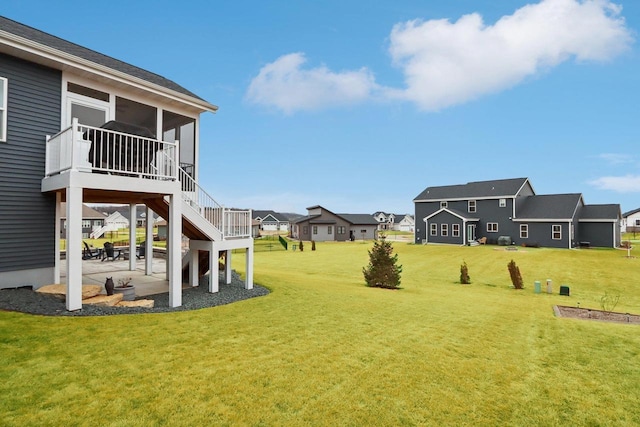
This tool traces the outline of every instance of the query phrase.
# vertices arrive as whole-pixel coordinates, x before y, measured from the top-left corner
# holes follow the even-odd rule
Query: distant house
[[[91,234],[94,230],[100,229],[104,226],[106,217],[103,213],[97,211],[83,203],[82,208],[82,238],[85,239],[89,238]],[[61,221],[60,238],[66,238],[67,219],[65,215],[61,215],[60,220]],[[66,203],[62,202],[61,205],[61,212],[66,212]]]
[[[378,223],[378,230],[389,230],[393,229],[395,220],[395,215],[393,214],[387,213],[380,211],[373,213],[374,218]]]
[[[522,245],[537,245],[545,247],[568,248],[584,245],[603,247],[617,247],[620,243],[620,208],[618,204],[596,205],[586,205],[580,193],[567,194],[537,195],[527,177],[501,180],[475,182],[459,185],[428,187],[414,199],[416,223],[415,243],[428,243],[468,244],[484,236],[489,243],[504,243]]]
[[[252,210],[252,218],[260,222],[260,230],[269,231],[279,231],[288,232],[290,224],[289,219],[284,215],[280,213],[275,212],[271,210]]]
[[[636,232],[636,233],[640,232],[640,208],[623,213],[622,218],[622,231],[627,232]]]
[[[125,229],[129,227],[129,222],[128,218],[124,216],[120,211],[115,211],[105,218],[104,224],[110,226],[114,230]]]
[[[318,241],[343,241],[361,239],[377,239],[378,221],[373,218],[371,214],[336,214],[321,206],[317,205],[307,208],[308,215],[297,219],[293,222],[291,235],[293,239],[309,241],[311,240]]]
[[[411,215],[407,214],[405,215],[399,215],[395,216],[393,227],[393,230],[399,231],[410,232],[414,232],[415,222],[415,218]]]

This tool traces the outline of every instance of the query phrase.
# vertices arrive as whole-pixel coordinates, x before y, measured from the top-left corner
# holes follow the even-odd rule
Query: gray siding
[[[555,248],[569,248],[570,231],[569,222],[522,222],[517,224],[528,224],[528,232],[529,238],[525,239],[520,238],[519,231],[517,235],[511,236],[516,245],[521,245],[525,244],[532,245],[538,245],[542,247]],[[557,240],[552,238],[552,225],[561,225],[561,239]]]
[[[428,236],[426,241],[429,243],[464,244],[463,239],[464,232],[462,219],[447,212],[444,211],[430,218],[426,224],[426,227]],[[437,224],[437,232],[435,236],[432,236],[429,231],[431,224]],[[459,236],[453,236],[453,225],[456,224],[459,226]],[[447,224],[447,236],[442,235],[442,225]]]
[[[580,228],[579,241],[585,241],[589,242],[591,246],[600,247],[607,247],[611,248],[621,243],[620,242],[620,228],[618,223],[604,222],[580,222]],[[613,238],[618,240],[614,243]]]
[[[28,271],[41,271],[54,265],[54,242],[55,196],[41,194],[41,181],[44,176],[45,152],[45,134],[56,134],[60,130],[61,86],[61,75],[59,71],[40,66],[0,53],[0,76],[8,78],[8,122],[7,143],[0,143],[0,273],[25,271],[24,277],[33,277]],[[16,277],[19,282],[20,274],[2,274],[1,287],[20,284],[39,284],[35,283],[7,283],[7,277]],[[44,277],[43,281],[52,279]]]

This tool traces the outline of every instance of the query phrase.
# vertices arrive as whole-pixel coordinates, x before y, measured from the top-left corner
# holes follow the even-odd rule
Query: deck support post
[[[231,260],[232,256],[232,250],[227,249],[225,253],[225,284],[231,284],[232,276]]]
[[[181,200],[181,195],[178,193],[172,193],[169,197],[169,209],[168,234],[169,240],[167,244],[169,263],[169,303],[170,307],[177,307],[182,305],[182,291],[181,246],[182,223]]]
[[[253,258],[254,254],[253,241],[253,237],[249,239],[249,245],[246,250],[246,270],[245,289],[253,289],[253,263],[254,265]]]
[[[137,214],[137,205],[134,203],[130,203],[129,216],[129,249],[128,247],[129,255],[129,271],[135,271],[136,267],[136,248]]]
[[[153,229],[154,225],[153,222],[154,214],[152,210],[148,207],[146,207],[146,220],[145,243],[145,275],[152,275],[153,271]]]
[[[83,247],[82,232],[82,210],[83,196],[82,187],[72,186],[71,185],[66,188],[66,219],[67,223],[66,234],[66,246],[67,272],[66,307],[68,311],[73,311],[82,309],[82,251]]]

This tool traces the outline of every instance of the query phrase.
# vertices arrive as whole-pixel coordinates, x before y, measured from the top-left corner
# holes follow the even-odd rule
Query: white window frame
[[[441,236],[448,236],[448,224],[444,223],[442,225],[441,223],[441,228],[440,233],[441,231]]]
[[[640,226],[640,219],[636,219],[635,222],[635,226]]]
[[[7,142],[7,128],[8,130],[7,121],[7,115],[8,105],[7,107],[8,99],[8,79],[0,76],[0,83],[2,83],[1,87],[5,89],[0,92],[0,142]]]
[[[460,224],[452,224],[452,236],[455,237],[459,237],[460,235]]]
[[[521,224],[520,227],[520,238],[524,239],[528,239],[528,224]]]
[[[435,223],[431,223],[430,226],[430,235],[433,236],[437,236],[438,226],[439,225]]]
[[[486,231],[490,233],[497,233],[498,231],[498,223],[494,222],[488,222],[486,225]]]
[[[477,209],[477,204],[476,200],[469,200],[468,203],[468,212],[471,213],[475,213]]]
[[[314,225],[313,227],[312,225],[312,233],[313,235],[317,235],[318,233],[318,227]]]
[[[327,230],[327,234],[330,235],[334,234],[333,233],[333,230],[331,225],[329,225]]]
[[[448,202],[446,201],[441,201],[440,203],[440,207],[441,209],[444,208],[448,208]]]
[[[562,226],[558,224],[553,224],[551,228],[552,234],[552,240],[561,240],[562,238]],[[556,238],[556,233],[559,236],[557,237]]]
[[[507,203],[506,202],[506,198],[500,198],[499,201],[499,207],[506,207]]]

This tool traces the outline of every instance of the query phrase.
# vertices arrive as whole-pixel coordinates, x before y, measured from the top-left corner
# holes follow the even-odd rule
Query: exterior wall
[[[607,222],[580,222],[580,228],[579,241],[585,242],[589,242],[590,246],[599,247],[607,247],[612,248],[618,246],[620,243],[620,228],[617,223]]]
[[[415,202],[415,229],[414,242],[417,244],[421,244],[426,241],[428,231],[425,226],[424,218],[434,213],[440,209],[440,205],[439,202]]]
[[[377,225],[373,225],[365,224],[361,225],[355,224],[347,228],[347,232],[352,231],[355,240],[371,240],[377,238],[377,229],[378,229]],[[350,234],[347,234],[346,237],[348,238]]]
[[[567,222],[520,222],[518,225],[518,235],[511,236],[514,243],[517,245],[529,244],[530,245],[538,245],[542,247],[557,248],[568,248],[573,246],[570,243],[570,224]],[[552,225],[561,225],[561,239],[557,240],[552,238]],[[520,238],[519,229],[519,224],[528,224],[528,233],[529,237],[525,239]]]
[[[320,242],[325,241],[332,241],[336,240],[336,228],[335,224],[311,224],[310,228],[311,236],[311,240]]]
[[[83,223],[82,232],[83,238],[88,238],[95,228],[101,228],[104,224],[104,219],[83,218]],[[60,234],[59,238],[66,238],[66,219],[61,219]],[[90,226],[88,227],[84,227],[85,221],[88,221]]]
[[[513,199],[507,198],[505,207],[499,207],[499,199],[476,200],[476,213],[466,213],[468,215],[479,219],[476,230],[476,238],[486,237],[489,244],[497,244],[497,241],[500,236],[508,236],[513,239],[518,236],[519,230],[519,226],[512,221],[513,205]],[[498,229],[496,232],[488,231],[487,226],[488,223],[498,223]],[[465,206],[462,212],[468,212],[466,202],[464,202]]]
[[[631,232],[635,229],[636,230],[640,230],[640,212],[630,215],[626,218],[626,229],[625,231]]]
[[[8,99],[7,142],[0,143],[0,230],[0,288],[27,285],[39,286],[53,282],[55,231],[55,199],[53,195],[46,195],[41,192],[41,181],[44,176],[45,154],[45,137],[56,133],[60,130],[61,114],[61,72],[34,64],[0,53],[0,76],[8,79]]]
[[[447,212],[442,212],[430,218],[426,224],[427,234],[426,242],[431,243],[456,244],[460,245],[464,243],[463,238],[464,232],[463,228],[464,224],[462,219]],[[437,224],[437,235],[434,236],[430,234],[430,230],[431,224]],[[452,235],[453,227],[454,223],[458,225],[460,231],[457,237]],[[447,224],[447,236],[442,236],[442,224]]]

